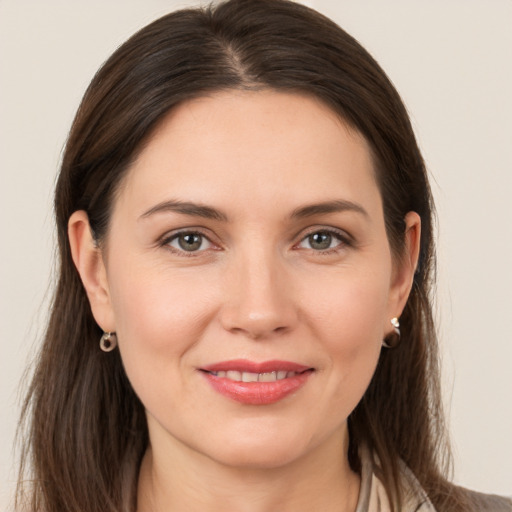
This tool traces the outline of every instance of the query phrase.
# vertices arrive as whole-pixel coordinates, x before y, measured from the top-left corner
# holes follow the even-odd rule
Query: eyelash
[[[213,243],[207,235],[200,231],[192,229],[193,230],[184,230],[172,233],[171,235],[167,235],[163,237],[159,243],[160,246],[163,247],[173,253],[183,257],[196,257],[208,249],[204,249],[196,251],[188,251],[179,249],[171,246],[171,242],[178,239],[180,236],[189,235],[195,235],[201,237],[203,241],[205,240],[214,247],[218,247]],[[212,250],[218,250],[217,248]]]
[[[316,227],[309,230],[300,240],[294,247],[297,247],[313,235],[318,234],[326,234],[336,239],[339,243],[334,247],[323,250],[316,250],[312,248],[306,248],[306,250],[314,252],[315,255],[326,256],[334,254],[346,248],[354,246],[353,239],[346,232],[331,227],[327,228],[321,227]]]
[[[329,228],[316,227],[311,229],[305,234],[301,238],[298,243],[294,244],[293,249],[300,249],[300,245],[313,235],[318,234],[325,234],[331,236],[336,239],[339,243],[334,247],[321,250],[316,250],[312,248],[305,248],[306,250],[311,251],[317,255],[330,255],[338,252],[344,248],[351,247],[354,245],[352,238],[344,231],[329,227]],[[219,250],[218,246],[212,242],[210,238],[204,233],[199,230],[192,229],[175,232],[167,236],[162,237],[159,243],[160,246],[165,248],[173,253],[183,257],[197,257],[212,247],[205,249],[194,251],[188,251],[179,249],[171,246],[170,244],[181,236],[188,235],[195,235],[201,237],[203,241],[205,240],[213,246],[213,250]]]

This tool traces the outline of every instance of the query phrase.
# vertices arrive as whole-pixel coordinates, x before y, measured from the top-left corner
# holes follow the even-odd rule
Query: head
[[[112,464],[128,474],[136,470],[149,439],[144,406],[131,388],[119,351],[106,356],[97,349],[102,331],[117,328],[110,317],[93,310],[73,260],[67,229],[71,217],[81,211],[107,270],[117,216],[126,198],[142,175],[140,167],[159,144],[163,144],[196,114],[215,113],[228,116],[242,105],[253,104],[252,116],[260,116],[265,105],[290,103],[288,113],[303,104],[305,114],[320,111],[334,131],[337,124],[347,143],[357,146],[372,181],[389,253],[391,276],[413,260],[413,276],[397,304],[402,332],[401,344],[393,350],[373,350],[366,390],[347,413],[350,434],[349,461],[354,470],[358,470],[357,448],[363,443],[376,452],[383,466],[388,493],[399,495],[398,458],[404,459],[427,488],[434,488],[439,475],[434,448],[443,425],[433,412],[440,406],[437,386],[436,347],[429,298],[432,275],[432,203],[426,172],[405,108],[393,86],[376,62],[354,39],[329,20],[299,4],[278,0],[233,0],[205,10],[184,10],[169,14],[141,30],[117,50],[96,75],[83,98],[67,143],[55,197],[61,266],[53,313],[31,393],[35,413],[46,416],[46,429],[33,430],[33,460],[37,472],[55,484],[44,487],[45,499],[69,507],[74,503],[110,503],[112,511],[123,500],[121,479],[112,476]],[[85,488],[72,494],[73,476],[59,468],[72,463],[74,476],[89,474],[100,466],[96,498]],[[58,423],[61,435],[52,448],[51,463],[41,447]],[[411,243],[420,249],[411,261]],[[77,458],[77,448],[88,454]]]

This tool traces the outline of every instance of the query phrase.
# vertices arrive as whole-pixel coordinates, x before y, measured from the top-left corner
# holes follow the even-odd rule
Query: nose
[[[253,254],[242,259],[229,269],[225,289],[225,300],[220,314],[222,326],[232,333],[243,335],[252,339],[264,339],[288,332],[294,328],[298,318],[296,303],[293,290],[293,279],[283,263],[278,261],[279,257],[270,255],[266,256]]]

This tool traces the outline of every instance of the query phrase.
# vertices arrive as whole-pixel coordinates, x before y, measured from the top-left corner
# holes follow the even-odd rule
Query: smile
[[[271,361],[259,363],[243,360],[232,360],[200,368],[202,374],[214,390],[225,397],[245,405],[266,405],[275,403],[294,393],[304,386],[314,371],[313,368],[286,361]]]
[[[288,372],[284,370],[261,373],[246,372],[242,372],[234,370],[211,372],[214,376],[221,378],[226,378],[233,381],[240,382],[275,382],[275,381],[293,377],[298,374],[295,372]]]

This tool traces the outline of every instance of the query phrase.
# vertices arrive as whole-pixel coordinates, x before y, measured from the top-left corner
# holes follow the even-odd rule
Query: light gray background
[[[476,490],[512,494],[512,224],[512,0],[436,0],[422,3],[409,0],[320,0],[303,2],[334,18],[373,54],[392,78],[407,104],[432,177],[439,214],[439,323],[444,355],[444,389],[455,453],[455,481]],[[51,204],[52,189],[61,152],[72,118],[87,84],[100,64],[135,30],[172,9],[196,3],[144,0],[70,2],[63,0],[0,0],[0,216],[1,230],[0,273],[0,509],[4,508],[14,481],[12,446],[18,413],[18,384],[27,363],[35,352],[44,323],[48,291],[51,287],[51,267],[53,242]]]

